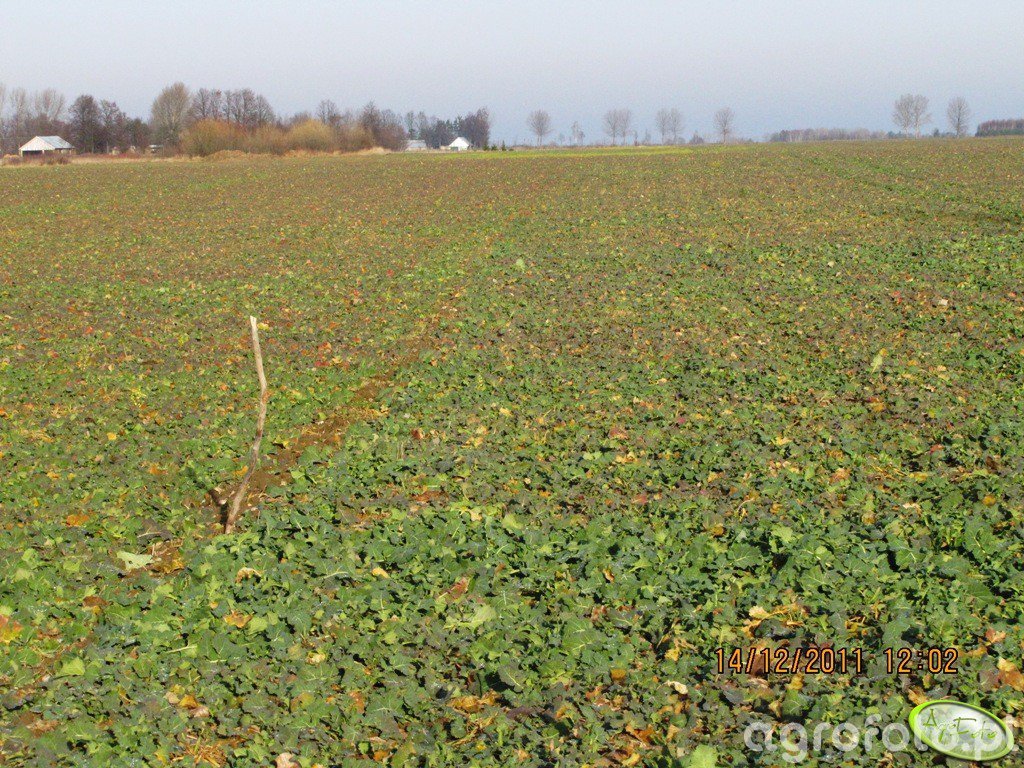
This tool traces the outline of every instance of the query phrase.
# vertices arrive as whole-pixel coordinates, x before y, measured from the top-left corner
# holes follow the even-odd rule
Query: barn
[[[462,136],[458,137],[448,145],[449,150],[454,151],[467,151],[472,147],[471,143]]]
[[[37,136],[19,148],[19,152],[22,157],[38,157],[57,154],[57,155],[70,154],[74,151],[73,146],[62,138],[58,136]]]

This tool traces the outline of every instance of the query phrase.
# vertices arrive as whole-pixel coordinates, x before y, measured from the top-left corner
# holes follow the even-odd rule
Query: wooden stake
[[[260,389],[259,407],[255,438],[250,451],[248,468],[239,487],[234,494],[229,511],[225,519],[224,533],[229,534],[233,532],[239,515],[246,496],[247,487],[258,464],[260,447],[263,436],[269,395],[269,391],[264,371],[256,318],[250,315],[250,323],[251,337]]]

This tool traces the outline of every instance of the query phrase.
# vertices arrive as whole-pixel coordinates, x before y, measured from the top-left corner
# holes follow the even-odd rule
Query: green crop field
[[[258,765],[729,766],[786,764],[781,753],[752,753],[741,737],[748,723],[903,721],[916,702],[950,695],[1024,724],[1024,143],[996,139],[680,149],[104,163],[0,169],[0,763],[15,765]],[[237,533],[220,534],[221,500],[238,485],[254,430],[257,388],[246,323],[257,315],[271,394],[262,466]],[[810,674],[717,669],[716,649],[861,649],[862,673]],[[886,670],[884,649],[956,648],[957,674]],[[891,755],[877,739],[873,749],[816,756],[859,766],[926,764],[918,754]]]

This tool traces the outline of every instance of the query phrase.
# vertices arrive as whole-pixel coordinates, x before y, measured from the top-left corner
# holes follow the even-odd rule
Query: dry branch
[[[260,389],[259,407],[255,438],[250,451],[248,467],[240,485],[233,496],[230,508],[225,519],[224,532],[228,534],[233,532],[243,504],[245,500],[248,485],[258,464],[260,447],[263,436],[269,395],[269,391],[264,371],[256,318],[250,315],[250,323],[251,337]]]

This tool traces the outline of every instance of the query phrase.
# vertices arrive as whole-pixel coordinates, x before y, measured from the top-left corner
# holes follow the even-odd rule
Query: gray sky
[[[933,116],[945,129],[945,105],[952,95],[966,95],[976,120],[1024,116],[1024,4],[1019,0],[829,0],[716,0],[712,1],[494,0],[473,2],[274,0],[183,0],[162,4],[107,0],[76,2],[0,0],[0,82],[33,90],[53,86],[71,98],[83,92],[115,100],[129,113],[147,116],[151,100],[163,85],[181,79],[191,87],[250,87],[265,94],[280,114],[312,108],[324,97],[355,108],[370,100],[403,113],[410,108],[444,116],[489,106],[497,140],[527,139],[525,119],[530,109],[545,108],[552,114],[556,135],[579,119],[589,140],[601,137],[600,116],[611,107],[630,107],[640,130],[655,133],[653,115],[662,105],[681,109],[687,132],[711,133],[711,115],[721,105],[734,108],[738,133],[757,138],[780,128],[815,127],[891,128],[891,103],[901,92],[921,92],[931,99]]]

